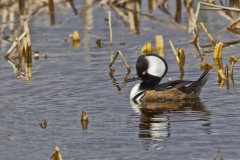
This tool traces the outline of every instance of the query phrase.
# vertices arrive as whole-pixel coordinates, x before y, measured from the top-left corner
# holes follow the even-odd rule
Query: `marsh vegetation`
[[[172,159],[176,158],[181,159],[237,159],[240,155],[238,148],[240,142],[238,137],[240,131],[239,120],[239,63],[239,28],[240,0],[197,1],[185,0],[80,0],[43,0],[39,1],[31,0],[0,0],[0,48],[1,74],[0,135],[0,159],[120,159]],[[194,103],[190,102],[182,102],[154,103],[138,105],[129,102],[129,93],[133,85],[138,82],[135,69],[136,58],[141,54],[157,54],[165,58],[168,63],[169,71],[162,81],[181,79],[195,80],[205,70],[211,70],[208,82],[202,92],[200,101]]]

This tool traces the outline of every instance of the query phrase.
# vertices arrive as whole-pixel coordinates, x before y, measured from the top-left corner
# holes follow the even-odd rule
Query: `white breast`
[[[140,88],[140,83],[139,83],[135,85],[132,89],[130,93],[130,99],[132,100],[134,97],[135,96],[140,92],[139,86]]]

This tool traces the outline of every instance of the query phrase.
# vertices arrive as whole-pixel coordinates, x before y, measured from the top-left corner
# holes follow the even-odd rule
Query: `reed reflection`
[[[142,140],[143,146],[146,150],[160,150],[164,148],[164,142],[167,138],[171,136],[171,122],[174,118],[176,114],[182,114],[178,111],[187,111],[191,110],[192,111],[197,111],[193,113],[197,115],[200,117],[196,117],[198,122],[199,121],[204,121],[202,125],[203,129],[207,135],[208,134],[211,133],[210,127],[211,123],[209,122],[210,118],[209,112],[206,110],[204,104],[203,104],[200,100],[200,99],[195,102],[187,101],[175,102],[177,101],[161,102],[156,102],[137,104],[133,102],[131,102],[132,107],[135,112],[139,112],[141,115],[139,121],[139,138]]]

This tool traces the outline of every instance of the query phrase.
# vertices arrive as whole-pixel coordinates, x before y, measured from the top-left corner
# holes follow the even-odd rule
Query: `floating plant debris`
[[[31,45],[30,35],[27,22],[26,24],[25,22],[25,29],[23,33],[18,37],[15,39],[12,45],[8,51],[5,54],[6,61],[13,67],[14,73],[19,77],[25,77],[27,81],[30,81],[31,79],[32,74],[31,70],[32,66],[32,62]]]
[[[86,111],[82,111],[81,120],[80,119],[82,126],[83,129],[87,129],[88,127],[88,113]]]
[[[155,38],[155,46],[157,55],[162,56],[160,57],[164,57],[164,40],[162,35],[156,35]]]
[[[73,42],[80,42],[80,37],[78,31],[74,31],[73,33],[69,35],[69,38],[72,38]]]
[[[177,54],[179,58],[180,62],[179,60],[179,64],[180,68],[184,68],[185,60],[185,53],[183,48],[177,48]]]
[[[60,150],[58,146],[56,146],[53,151],[49,159],[50,160],[63,160],[62,157],[61,152],[60,154]]]
[[[40,119],[39,125],[41,128],[46,129],[47,127],[47,120],[46,119],[42,119],[41,121]]]
[[[102,47],[101,38],[99,36],[96,41],[96,44],[98,48],[101,48]]]
[[[121,42],[118,44],[122,45],[126,45],[126,42]]]
[[[222,80],[226,81],[227,79],[227,75],[226,77],[225,73],[223,69],[219,69],[218,72],[218,73],[220,76]]]
[[[240,59],[235,56],[230,56],[229,61],[231,65],[231,68],[230,75],[232,78],[234,74],[233,70],[234,72],[234,64],[238,62],[239,60]]]
[[[81,120],[82,121],[88,121],[88,113],[86,111],[82,111]]]
[[[34,59],[37,60],[39,59],[39,51],[34,51]]]
[[[69,38],[72,38],[72,46],[75,48],[79,48],[80,44],[80,37],[78,31],[74,31],[73,33],[69,35]]]
[[[215,47],[214,53],[213,56],[214,59],[222,58],[222,50],[223,44],[224,43],[220,42],[216,44]]]
[[[185,53],[183,48],[177,48],[177,54],[178,56],[180,61],[179,62],[179,68],[181,73],[180,78],[181,79],[185,78],[184,77],[184,71],[185,57]]]
[[[146,42],[148,43],[145,43],[141,50],[142,53],[147,54],[151,54],[153,52],[153,48],[151,43],[150,42]]]
[[[213,68],[213,66],[207,62],[205,61],[203,61],[200,65],[200,69],[205,70],[209,70]]]
[[[46,53],[44,55],[44,59],[47,59],[48,57]]]
[[[65,37],[64,40],[66,43],[68,41],[68,37]]]

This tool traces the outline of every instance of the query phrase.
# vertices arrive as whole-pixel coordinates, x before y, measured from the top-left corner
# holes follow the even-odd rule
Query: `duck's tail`
[[[209,70],[207,70],[203,72],[199,79],[193,82],[187,87],[186,91],[194,97],[198,97],[201,92],[203,86],[204,86],[208,79],[208,77],[209,73],[208,75]]]

